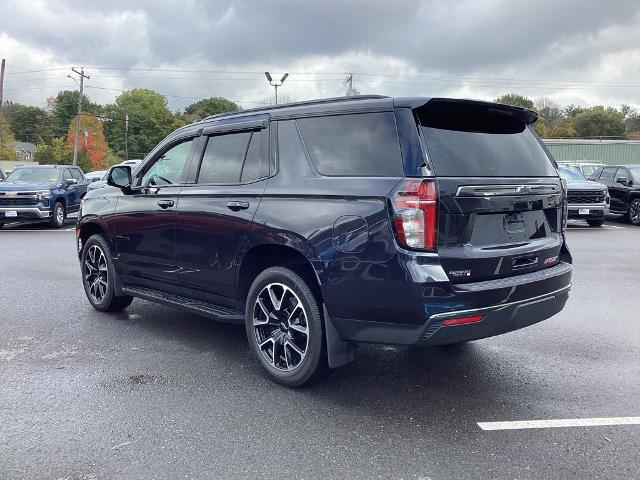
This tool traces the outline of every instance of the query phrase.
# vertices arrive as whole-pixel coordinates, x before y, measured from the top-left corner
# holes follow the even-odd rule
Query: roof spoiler
[[[443,98],[432,98],[425,100],[417,99],[403,99],[399,102],[395,102],[395,106],[407,106],[415,110],[419,110],[425,108],[436,110],[452,108],[458,108],[462,111],[472,111],[485,110],[492,113],[509,116],[519,120],[527,124],[533,124],[538,118],[538,114],[531,110],[515,106],[497,103],[474,100]]]

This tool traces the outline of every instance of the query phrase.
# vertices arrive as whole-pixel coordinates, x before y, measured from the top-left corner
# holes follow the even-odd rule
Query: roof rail
[[[244,113],[262,112],[277,109],[294,107],[319,104],[339,102],[361,100],[366,100],[390,98],[390,97],[382,95],[355,95],[353,96],[333,97],[329,98],[319,99],[288,103],[255,108],[237,111],[222,113],[206,117],[202,121],[209,120],[235,114]]]

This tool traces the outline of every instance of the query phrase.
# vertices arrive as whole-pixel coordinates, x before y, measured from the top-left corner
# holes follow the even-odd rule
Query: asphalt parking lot
[[[388,478],[421,479],[638,478],[640,467],[640,425],[492,430],[483,430],[477,423],[640,416],[640,228],[614,220],[597,230],[572,221],[568,235],[575,266],[572,293],[564,312],[551,319],[523,330],[453,348],[414,349],[374,346],[361,347],[357,362],[336,371],[313,387],[292,391],[267,381],[254,363],[241,326],[225,325],[137,299],[123,314],[100,314],[85,299],[74,249],[73,220],[65,229],[52,231],[37,225],[9,225],[0,234],[0,479],[271,478]]]

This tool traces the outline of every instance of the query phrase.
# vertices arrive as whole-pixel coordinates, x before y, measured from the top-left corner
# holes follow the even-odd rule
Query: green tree
[[[619,137],[625,134],[624,116],[622,112],[612,107],[594,106],[575,115],[575,128],[577,136],[582,137]]]
[[[52,105],[53,129],[56,136],[65,135],[69,125],[72,120],[77,114],[77,108],[79,95],[78,91],[65,90],[59,92],[55,98],[51,100]],[[99,114],[101,109],[99,105],[90,101],[86,95],[83,95],[82,104],[82,109],[83,113],[90,113],[95,115]]]
[[[139,158],[153,149],[157,143],[183,123],[169,110],[165,97],[155,91],[147,89],[135,89],[121,93],[115,100],[116,103],[104,106],[104,131],[107,142],[116,155],[124,157],[125,153],[125,134],[126,116],[128,116],[128,144],[129,158]]]
[[[221,113],[233,111],[237,111],[241,109],[239,105],[225,98],[219,97],[212,97],[206,99],[200,100],[187,106],[183,115],[183,117],[187,123],[191,123],[195,121],[201,120],[209,116]]]
[[[0,117],[0,160],[14,160],[16,155],[15,151],[15,147],[10,144],[15,141],[15,140],[10,124],[4,117]]]
[[[584,111],[584,108],[572,104],[564,108],[564,113],[566,117],[574,117],[580,113]]]
[[[524,108],[532,110],[535,110],[534,102],[530,99],[521,95],[514,93],[507,93],[495,99],[495,102]]]
[[[34,153],[34,160],[41,164],[72,164],[72,149],[68,144],[65,137],[56,137],[48,144],[43,142],[39,142]]]
[[[3,114],[8,120],[16,139],[20,141],[37,143],[43,141],[51,141],[53,133],[51,115],[45,110],[41,108],[12,102],[8,102],[3,109]]]

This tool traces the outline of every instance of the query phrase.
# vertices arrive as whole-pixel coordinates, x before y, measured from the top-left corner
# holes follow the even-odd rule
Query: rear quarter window
[[[302,118],[297,120],[305,144],[314,166],[320,174],[330,176],[403,176],[403,168],[394,114],[390,112],[352,114]]]

